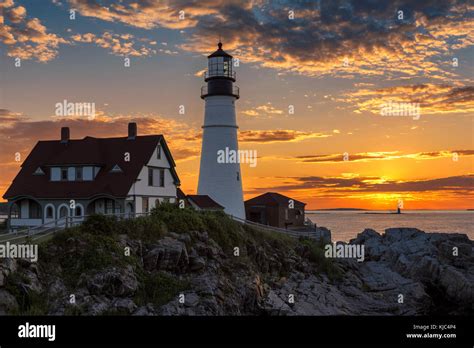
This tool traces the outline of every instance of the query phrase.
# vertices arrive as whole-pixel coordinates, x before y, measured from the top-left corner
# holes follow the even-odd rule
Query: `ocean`
[[[348,241],[356,236],[366,228],[370,228],[382,234],[387,228],[404,227],[410,227],[417,228],[426,232],[436,232],[459,233],[467,234],[470,240],[474,240],[474,211],[442,211],[406,210],[399,214],[392,214],[386,211],[306,211],[306,217],[318,225],[326,227],[331,230],[333,241]]]

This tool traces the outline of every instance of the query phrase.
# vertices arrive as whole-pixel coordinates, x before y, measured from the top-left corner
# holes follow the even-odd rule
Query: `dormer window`
[[[123,172],[121,168],[116,164],[110,171],[112,173],[119,173]]]
[[[32,174],[35,175],[43,175],[45,174],[43,170],[42,171],[41,167],[38,167],[34,173]]]
[[[81,181],[90,181],[94,180],[95,176],[100,168],[95,166],[96,170],[91,166],[83,166],[79,167],[51,167],[50,172],[50,181],[66,181],[70,182]]]

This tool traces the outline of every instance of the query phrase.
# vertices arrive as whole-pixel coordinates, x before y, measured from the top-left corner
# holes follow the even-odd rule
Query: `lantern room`
[[[223,78],[230,79],[235,82],[235,73],[233,70],[232,61],[233,63],[233,57],[227,53],[222,49],[222,44],[220,41],[218,44],[218,50],[208,56],[208,69],[205,75],[205,81],[216,78]]]

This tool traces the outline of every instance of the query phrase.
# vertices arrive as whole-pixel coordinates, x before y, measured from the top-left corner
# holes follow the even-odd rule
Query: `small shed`
[[[283,228],[301,227],[304,226],[305,216],[305,205],[307,204],[297,200],[275,192],[269,192],[245,201],[246,219],[258,223]]]

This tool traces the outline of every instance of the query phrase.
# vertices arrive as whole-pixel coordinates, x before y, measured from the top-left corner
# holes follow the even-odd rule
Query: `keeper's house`
[[[39,141],[22,164],[21,169],[2,198],[8,199],[8,214],[9,228],[14,229],[26,226],[36,226],[69,216],[80,221],[83,217],[94,213],[134,215],[136,213],[145,213],[163,201],[172,203],[176,202],[180,181],[175,170],[175,163],[163,135],[138,136],[136,123],[128,123],[128,137],[102,138],[86,137],[78,140],[70,139],[69,127],[61,127],[61,140]]]

